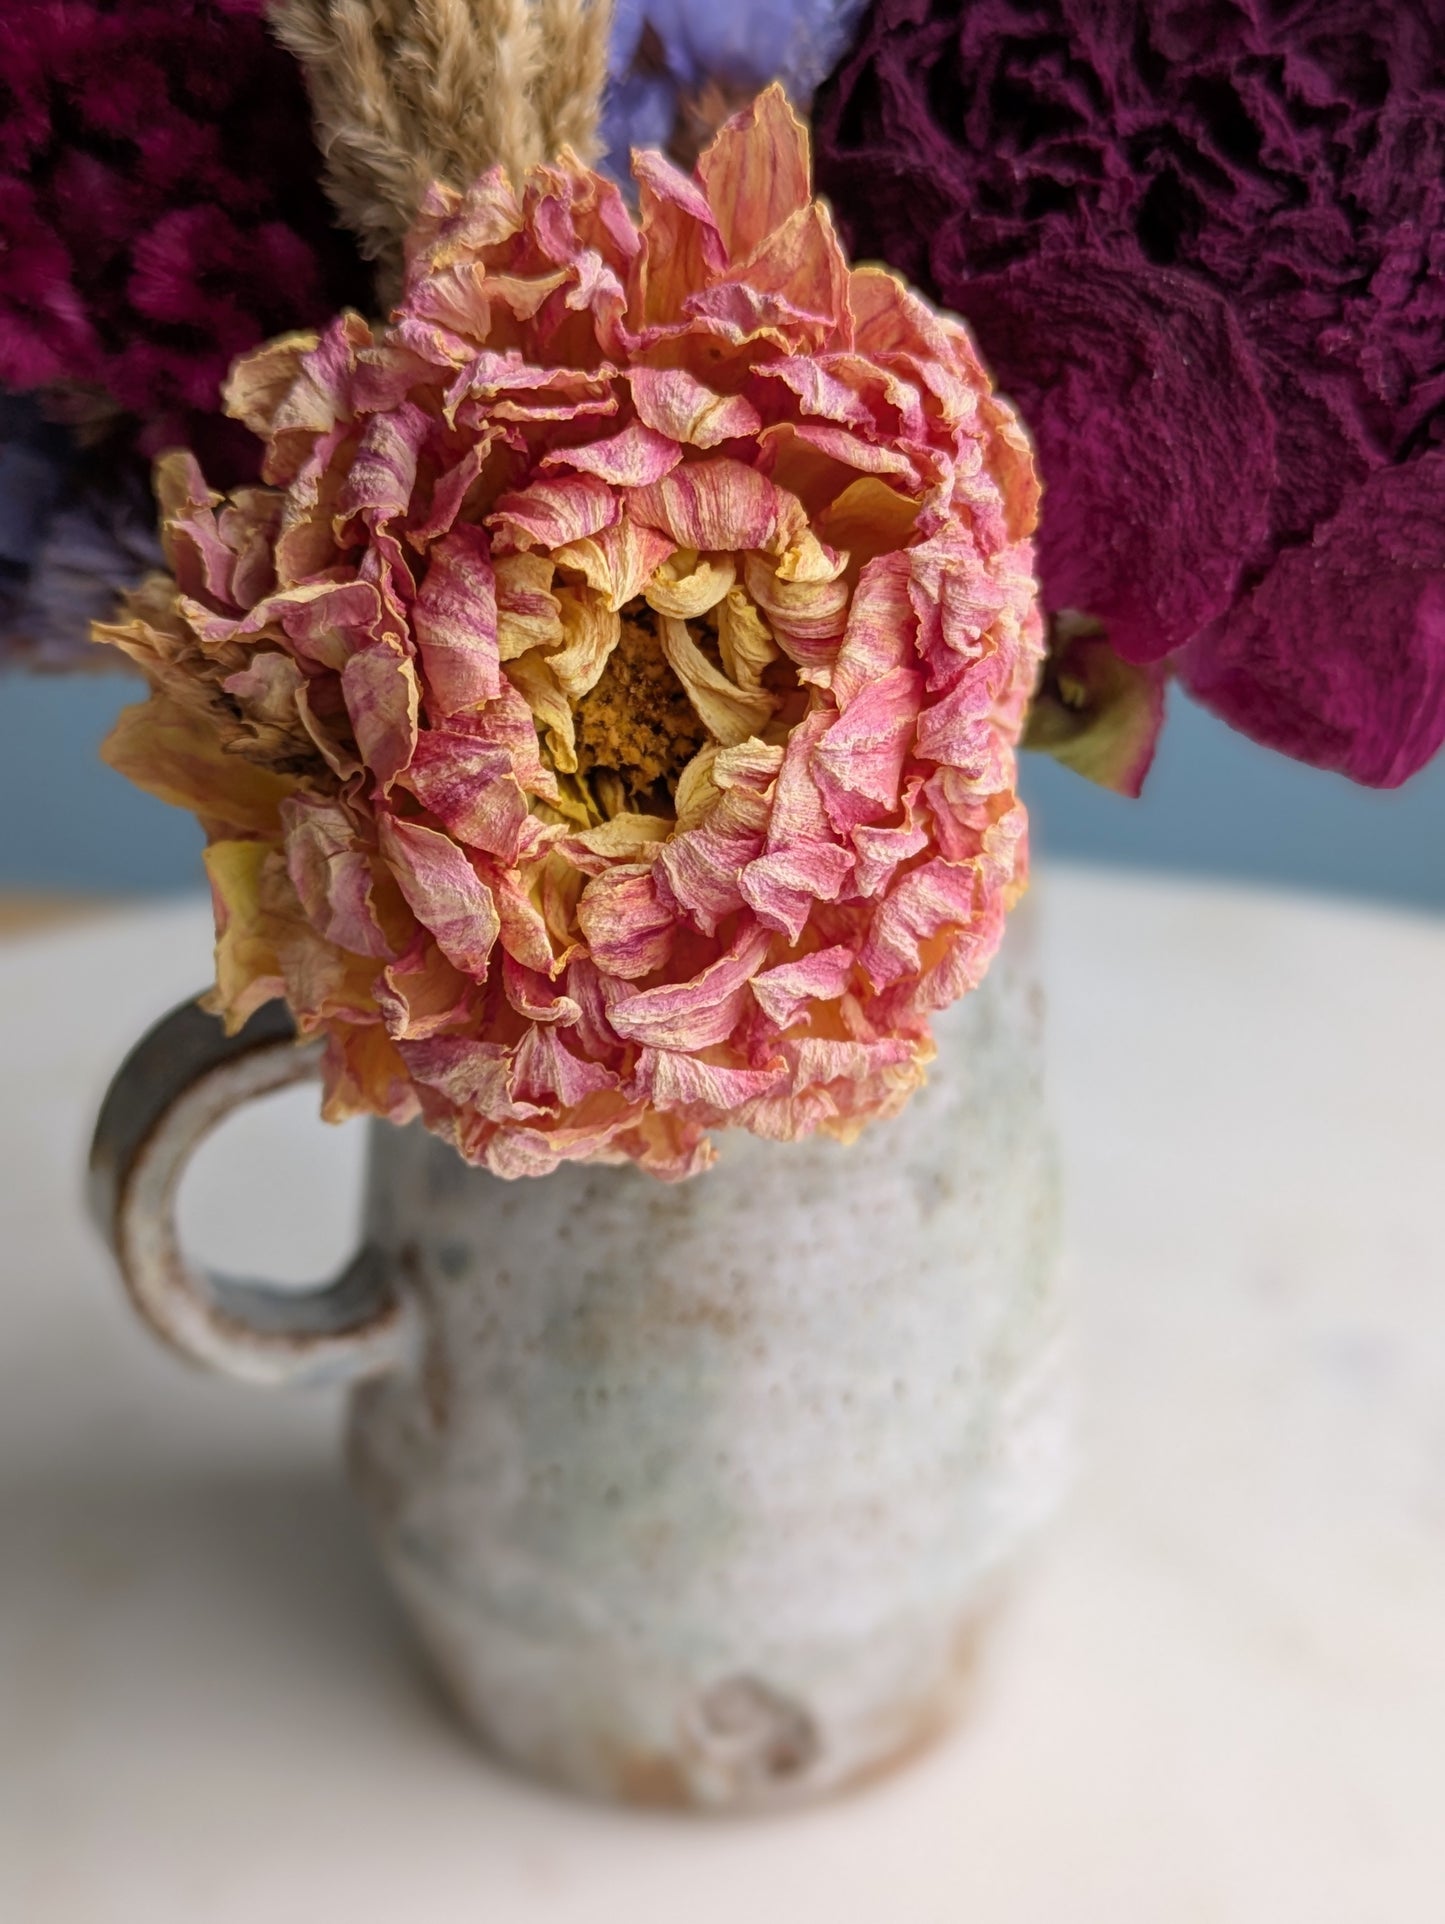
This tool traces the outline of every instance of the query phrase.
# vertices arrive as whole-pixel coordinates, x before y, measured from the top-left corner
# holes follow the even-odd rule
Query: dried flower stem
[[[597,125],[606,71],[612,0],[271,0],[270,17],[278,37],[298,58],[307,74],[331,197],[368,256],[378,261],[383,292],[399,284],[403,239],[427,186],[436,178],[462,188],[495,163],[514,176],[569,147],[587,161],[598,152]]]

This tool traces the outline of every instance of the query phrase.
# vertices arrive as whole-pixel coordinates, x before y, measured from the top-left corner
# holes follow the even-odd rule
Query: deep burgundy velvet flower
[[[826,86],[817,105],[819,185],[833,197],[855,254],[882,256],[964,315],[1036,437],[1046,492],[1039,556],[1046,607],[1094,618],[1128,661],[1172,659],[1192,691],[1237,727],[1292,755],[1384,787],[1408,778],[1445,740],[1445,5],[1428,0],[878,0],[854,51]]]
[[[205,450],[208,470],[235,481],[255,472],[255,446],[239,426],[219,418],[219,387],[234,357],[279,331],[325,321],[340,305],[367,302],[367,279],[353,245],[335,226],[322,189],[305,94],[296,66],[265,31],[261,0],[7,0],[0,12],[0,384],[13,390],[94,389],[135,418],[142,454],[183,441]]]

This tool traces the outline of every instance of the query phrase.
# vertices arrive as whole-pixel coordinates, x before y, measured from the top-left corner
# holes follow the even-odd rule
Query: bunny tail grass
[[[498,163],[514,178],[569,147],[584,160],[594,159],[612,10],[611,0],[271,0],[272,29],[305,69],[332,202],[368,257],[377,262],[380,291],[388,296],[401,285],[403,239],[429,183],[437,179],[461,188]]]

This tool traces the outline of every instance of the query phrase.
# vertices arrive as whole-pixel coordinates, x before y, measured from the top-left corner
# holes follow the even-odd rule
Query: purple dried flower
[[[1033,0],[878,0],[856,45],[818,100],[818,171],[856,253],[881,255],[963,314],[1035,434],[1046,491],[1039,552],[1046,607],[1094,618],[1129,662],[1171,660],[1193,692],[1238,728],[1294,756],[1383,787],[1404,781],[1445,741],[1445,14],[1440,0]]]
[[[689,164],[728,111],[777,78],[798,106],[806,107],[816,88],[841,55],[867,0],[617,0],[612,28],[609,83],[602,128],[609,168],[622,179],[627,176],[629,150],[635,146],[663,148]]]
[[[15,664],[52,669],[113,667],[108,652],[89,643],[89,623],[111,614],[119,589],[135,585],[147,570],[162,563],[145,463],[116,443],[86,446],[70,428],[47,419],[34,398],[0,393],[0,667]]]

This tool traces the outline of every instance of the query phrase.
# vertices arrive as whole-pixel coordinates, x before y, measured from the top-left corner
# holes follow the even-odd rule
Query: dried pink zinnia
[[[218,916],[218,1003],[232,1022],[284,994],[304,1029],[329,1035],[327,1113],[422,1117],[470,1159],[512,1177],[578,1158],[627,1159],[672,1178],[706,1165],[709,1127],[735,1123],[772,1137],[852,1132],[903,1103],[931,1056],[929,1016],[979,981],[1023,877],[1025,816],[1014,794],[1014,747],[1041,652],[1029,550],[1037,493],[1027,445],[964,334],[879,268],[850,269],[810,185],[806,135],[776,88],[726,127],[689,180],[656,154],[638,155],[639,225],[611,183],[568,159],[528,175],[519,198],[497,170],[464,195],[433,188],[412,239],[406,294],[387,328],[344,315],[322,338],[285,338],[237,366],[233,408],[267,440],[266,488],[213,496],[189,456],[163,462],[159,482],[171,577],[153,576],[103,635],[144,667],[154,692],[120,722],[109,758],[145,786],[202,816]]]

